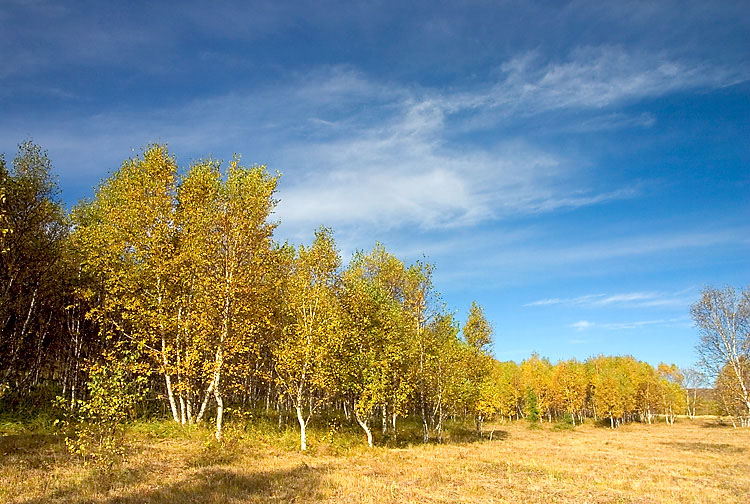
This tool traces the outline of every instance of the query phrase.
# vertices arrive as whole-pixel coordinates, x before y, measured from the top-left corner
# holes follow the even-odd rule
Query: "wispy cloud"
[[[367,128],[355,120],[357,134],[315,144],[305,143],[292,148],[291,152],[315,166],[326,167],[288,190],[290,203],[279,210],[291,221],[325,221],[340,225],[355,222],[387,227],[415,224],[424,228],[458,226],[520,213],[536,213],[588,206],[640,195],[638,186],[603,191],[593,188],[573,189],[577,168],[563,156],[523,142],[503,143],[463,150],[451,149],[449,139],[453,133],[480,123],[485,129],[494,121],[566,109],[604,109],[609,106],[686,89],[722,87],[748,78],[743,69],[709,69],[704,66],[672,61],[661,55],[631,54],[617,47],[577,48],[564,63],[541,63],[535,53],[516,58],[503,65],[499,82],[486,89],[454,93],[425,89],[420,91],[390,90],[398,99],[388,104],[391,115]],[[582,123],[590,128],[652,126],[655,118],[644,114],[633,118],[609,111],[600,118],[591,117]],[[478,118],[489,116],[496,119],[476,122]]]
[[[681,317],[677,318],[663,319],[607,323],[592,322],[587,320],[581,320],[570,325],[569,327],[579,331],[583,331],[593,329],[600,329],[610,331],[627,330],[638,329],[646,327],[666,327],[689,326],[689,319],[686,317]]]
[[[672,292],[658,292],[654,291],[632,292],[613,294],[589,294],[575,297],[561,298],[546,298],[524,304],[523,307],[534,307],[558,305],[572,307],[581,307],[590,308],[615,306],[633,308],[685,306],[693,300],[697,291],[693,288]]]
[[[532,53],[516,58],[503,65],[504,80],[497,84],[490,96],[494,106],[508,106],[533,112],[566,108],[601,108],[627,101],[637,100],[687,89],[721,87],[748,80],[748,69],[741,67],[717,67],[707,63],[697,63],[675,60],[664,54],[633,52],[614,46],[578,47],[572,51],[566,60],[540,64],[540,55]]]
[[[37,125],[24,118],[22,124],[51,150],[59,146],[69,151],[67,157],[79,173],[88,169],[81,165],[79,152],[96,144],[107,158],[124,146],[136,147],[155,140],[168,142],[176,151],[194,158],[208,153],[194,151],[199,144],[210,153],[227,156],[238,150],[254,157],[250,160],[267,161],[286,175],[280,187],[278,214],[288,235],[319,224],[382,230],[416,227],[420,229],[449,229],[503,218],[585,207],[640,196],[641,186],[603,187],[586,180],[579,162],[551,149],[511,135],[481,144],[454,144],[453,136],[478,124],[490,131],[494,122],[511,119],[517,122],[530,115],[567,110],[602,111],[602,118],[588,117],[592,121],[629,123],[607,107],[683,89],[724,86],[745,78],[741,69],[712,68],[675,61],[658,54],[630,53],[620,48],[606,46],[574,49],[564,61],[546,61],[532,52],[512,59],[503,65],[495,83],[478,89],[456,91],[380,81],[347,66],[321,67],[291,77],[284,83],[195,100],[183,104],[149,111],[147,115],[121,110],[93,116],[65,119],[66,127],[46,131],[47,117],[39,118]],[[670,248],[670,243],[650,241],[646,243],[622,243],[620,252],[603,247],[561,251],[563,257],[579,254],[588,256],[637,253],[636,249]],[[18,134],[19,125],[10,120],[0,133],[3,138]],[[100,166],[91,166],[88,171],[102,170]]]
[[[473,118],[474,123],[486,127],[488,123],[511,117],[516,120],[520,117],[552,112],[569,111],[600,111],[615,106],[686,90],[719,88],[747,81],[750,77],[750,70],[746,65],[724,66],[703,62],[694,62],[672,58],[668,54],[628,51],[620,46],[582,46],[572,50],[564,60],[547,60],[538,52],[529,52],[511,59],[501,66],[498,80],[486,89],[442,97],[442,105],[447,113],[463,113],[467,110],[474,110],[481,119]],[[654,117],[647,114],[631,116],[618,112],[608,112],[576,121],[574,126],[580,128],[651,127],[654,123]]]
[[[582,330],[587,329],[594,326],[595,324],[586,320],[582,320],[571,324],[571,327],[575,329]]]
[[[547,298],[534,301],[523,305],[524,307],[545,306],[566,304],[581,305],[600,298],[603,294],[598,294],[594,295],[587,295],[574,298]]]
[[[619,112],[608,114],[601,114],[590,117],[586,117],[577,122],[573,122],[560,125],[556,128],[567,133],[576,133],[597,132],[620,129],[652,128],[656,123],[656,118],[653,114],[647,113],[643,113],[632,115]]]
[[[93,144],[102,149],[104,158],[116,155],[116,145],[136,147],[151,141],[167,141],[176,152],[196,157],[207,153],[194,151],[201,144],[210,153],[227,156],[236,150],[268,156],[272,169],[279,169],[287,175],[282,181],[278,214],[288,229],[297,230],[322,223],[335,226],[367,226],[381,230],[413,225],[423,229],[455,227],[518,214],[540,213],[586,206],[638,196],[637,186],[603,191],[578,179],[576,164],[562,156],[521,140],[503,140],[480,146],[451,147],[448,138],[455,127],[442,100],[427,92],[376,81],[349,67],[332,67],[305,74],[286,85],[256,90],[250,94],[236,94],[194,100],[178,108],[156,109],[143,118],[134,112],[116,111],[85,118],[65,118],[65,130],[48,131],[41,117],[33,132],[50,150],[69,150],[67,158],[75,161],[76,172],[86,171],[77,153]],[[5,138],[19,129],[11,121],[1,133]],[[99,163],[89,170],[101,170]]]

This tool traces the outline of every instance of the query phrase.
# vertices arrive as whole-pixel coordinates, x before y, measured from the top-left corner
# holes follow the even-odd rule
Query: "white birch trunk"
[[[206,391],[205,396],[198,414],[196,418],[195,423],[197,424],[201,422],[203,417],[214,388],[215,386],[215,374],[207,390]]]
[[[220,441],[222,438],[222,431],[223,409],[223,400],[220,392],[220,388],[219,384],[220,380],[220,372],[218,369],[215,373],[215,379],[214,396],[217,404],[216,425],[216,431],[215,435],[216,439]]]
[[[171,378],[169,374],[166,369],[167,367],[167,361],[165,349],[165,339],[166,338],[162,337],[162,359],[165,370],[164,375],[166,386],[168,398],[171,410],[173,415],[173,419],[176,423],[180,423],[177,407],[174,396],[171,382]]]
[[[300,447],[301,451],[305,451],[307,449],[306,438],[306,419],[305,421],[302,411],[302,407],[300,403],[295,406],[298,421],[300,426]]]
[[[358,410],[355,404],[354,412],[356,421],[365,432],[367,437],[368,445],[371,449],[373,446],[373,441],[371,429],[369,428],[368,421],[361,418]]]

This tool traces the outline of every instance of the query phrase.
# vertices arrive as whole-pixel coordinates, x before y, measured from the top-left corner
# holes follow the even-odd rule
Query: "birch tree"
[[[173,346],[175,313],[172,280],[174,276],[175,236],[174,218],[177,164],[164,146],[155,145],[147,148],[142,155],[128,160],[98,188],[94,202],[81,205],[74,211],[76,241],[82,248],[85,256],[84,265],[94,278],[101,282],[104,295],[99,304],[90,310],[88,316],[99,323],[105,333],[129,340],[141,350],[148,351],[154,366],[163,377],[166,395],[173,420],[179,423],[179,414],[173,388],[173,369],[169,361],[170,350]]]
[[[215,294],[220,251],[221,233],[218,223],[221,185],[220,163],[210,160],[195,163],[181,180],[177,195],[176,224],[178,230],[175,269],[177,273],[174,278],[176,319],[174,350],[172,354],[177,383],[175,388],[179,398],[180,422],[189,424],[202,421],[214,388],[214,344],[221,309],[216,309],[216,298]]]
[[[501,421],[505,419],[511,420],[514,415],[518,419],[521,415],[522,409],[521,405],[523,393],[521,382],[520,368],[516,363],[512,361],[506,362],[494,362],[495,371],[494,375],[497,392],[498,408],[497,413],[500,415]]]
[[[725,364],[718,374],[715,384],[715,390],[719,405],[725,414],[728,415],[735,429],[738,425],[745,427],[750,427],[750,418],[747,414],[745,400],[744,392],[737,381],[733,367],[729,364]],[[750,381],[750,366],[743,362],[746,374],[745,379]]]
[[[552,413],[553,399],[551,387],[552,369],[552,365],[547,358],[541,358],[538,354],[534,353],[530,358],[523,361],[520,367],[521,376],[521,380],[527,396],[532,395],[539,414],[538,419],[541,423],[545,415],[551,423]]]
[[[623,376],[612,366],[605,366],[595,378],[593,385],[594,392],[593,397],[593,402],[597,412],[600,416],[609,418],[612,430],[619,425],[619,421],[625,413],[624,403]]]
[[[256,339],[265,313],[260,293],[274,225],[267,220],[275,205],[273,197],[277,178],[269,175],[264,166],[242,167],[237,158],[230,162],[224,177],[219,163],[211,160],[196,163],[178,183],[177,164],[165,147],[156,145],[146,149],[140,157],[130,159],[101,186],[94,201],[77,209],[76,238],[85,253],[88,270],[101,279],[105,296],[88,314],[152,355],[152,363],[164,377],[166,396],[174,422],[201,421],[211,394],[217,406],[216,435],[220,439],[223,414],[223,373],[227,365]],[[204,390],[200,410],[196,412],[197,385]]]
[[[697,347],[700,357],[700,365],[712,376],[719,376],[723,369],[727,369],[739,396],[739,400],[744,407],[743,417],[750,418],[750,385],[748,367],[750,360],[750,287],[739,292],[732,287],[727,287],[722,290],[708,287],[703,290],[701,300],[691,306],[691,315],[700,334],[700,341]]]
[[[466,397],[467,367],[466,350],[458,336],[460,329],[452,314],[443,311],[435,314],[424,329],[422,341],[424,348],[422,374],[423,386],[423,399],[428,417],[423,419],[423,423],[430,426],[439,442],[443,441],[445,419],[451,412],[456,413],[467,405],[465,401]]]
[[[203,305],[208,313],[214,326],[212,344],[214,351],[211,386],[217,407],[216,420],[216,438],[221,439],[224,402],[223,374],[227,365],[254,345],[268,323],[269,315],[262,293],[264,286],[263,280],[270,260],[272,245],[271,238],[275,225],[267,220],[276,203],[273,197],[278,177],[269,176],[265,166],[242,167],[236,157],[229,165],[225,183],[219,186],[217,208],[211,213],[216,219],[211,228],[215,233],[215,245],[209,258],[208,277],[205,292],[207,299]]]
[[[407,311],[411,328],[407,332],[411,337],[415,351],[409,376],[416,389],[416,400],[423,427],[423,442],[428,443],[430,434],[428,402],[430,375],[428,363],[431,347],[431,336],[425,329],[429,320],[428,307],[434,294],[432,280],[433,266],[419,261],[407,268],[405,279],[404,304]]]
[[[369,447],[374,445],[370,421],[376,409],[380,409],[383,432],[388,430],[387,412],[389,405],[392,413],[391,424],[395,435],[397,415],[403,412],[402,407],[407,394],[404,389],[406,382],[402,379],[409,356],[409,317],[403,303],[405,270],[402,262],[386,252],[382,246],[377,245],[370,254],[359,253],[355,255],[343,276],[342,302],[344,310],[345,330],[347,337],[342,361],[343,392],[348,400],[352,400],[355,419],[365,433]]]
[[[697,394],[699,388],[705,387],[706,378],[704,373],[692,367],[682,369],[680,373],[684,376],[683,383],[685,394],[686,411],[688,416],[693,420],[696,414]]]
[[[273,349],[278,387],[294,406],[300,429],[300,449],[304,451],[307,447],[306,429],[312,415],[323,400],[334,392],[337,381],[337,365],[335,357],[339,352],[341,329],[340,310],[336,293],[339,281],[340,258],[330,230],[321,227],[315,234],[315,239],[310,247],[300,246],[292,266],[285,290],[285,306],[286,318],[282,336]]]
[[[483,425],[485,420],[495,414],[498,408],[498,399],[491,375],[493,359],[490,354],[491,348],[493,328],[485,316],[482,307],[473,301],[471,305],[467,319],[462,329],[463,338],[466,345],[466,350],[464,354],[465,364],[465,403],[474,416],[476,430],[479,437],[483,434]]]
[[[640,416],[641,421],[645,421],[650,425],[654,416],[658,410],[660,387],[659,380],[652,366],[644,362],[638,363],[637,376],[638,383],[637,398],[637,406]]]
[[[574,359],[572,360],[559,362],[554,366],[551,381],[551,385],[553,393],[553,400],[560,409],[570,415],[574,426],[576,423],[576,416],[582,421],[583,410],[585,406],[587,385],[586,375],[584,365]]]

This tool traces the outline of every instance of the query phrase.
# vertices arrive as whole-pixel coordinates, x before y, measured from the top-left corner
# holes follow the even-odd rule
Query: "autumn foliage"
[[[2,391],[14,390],[16,404],[43,387],[71,409],[82,408],[90,415],[98,414],[87,401],[101,401],[112,359],[130,362],[131,383],[139,383],[137,404],[120,399],[129,408],[117,417],[164,412],[180,426],[211,421],[220,440],[225,409],[260,410],[277,415],[280,423],[296,417],[303,451],[307,446],[306,427],[317,418],[338,414],[363,430],[363,437],[372,446],[374,429],[381,429],[382,439],[397,439],[399,420],[410,415],[421,423],[423,441],[442,440],[447,419],[471,419],[480,437],[488,420],[528,419],[534,422],[564,421],[574,426],[589,418],[605,421],[613,428],[630,421],[651,423],[658,416],[670,422],[686,409],[681,374],[674,366],[661,365],[656,369],[631,357],[597,357],[553,363],[535,354],[520,364],[496,361],[491,352],[493,330],[480,305],[473,303],[463,324],[440,301],[432,281],[432,265],[420,261],[408,265],[377,243],[371,251],[359,251],[344,265],[330,229],[318,228],[310,245],[295,246],[274,241],[277,174],[270,174],[264,166],[244,166],[238,157],[227,164],[208,158],[181,170],[165,146],[153,145],[126,162],[99,186],[93,199],[81,203],[67,216],[55,195],[46,155],[31,144],[23,145],[13,173],[2,163],[2,292]],[[127,380],[120,365],[116,379]]]

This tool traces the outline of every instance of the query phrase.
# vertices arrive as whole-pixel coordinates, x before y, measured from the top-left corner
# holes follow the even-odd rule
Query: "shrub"
[[[106,358],[104,364],[95,364],[88,366],[89,379],[87,385],[89,399],[77,401],[73,408],[66,407],[64,417],[56,423],[64,428],[69,434],[64,440],[69,451],[78,456],[87,464],[92,462],[109,469],[126,455],[122,437],[123,429],[137,403],[141,400],[147,378],[126,360]],[[64,400],[58,397],[57,404],[63,406]]]

